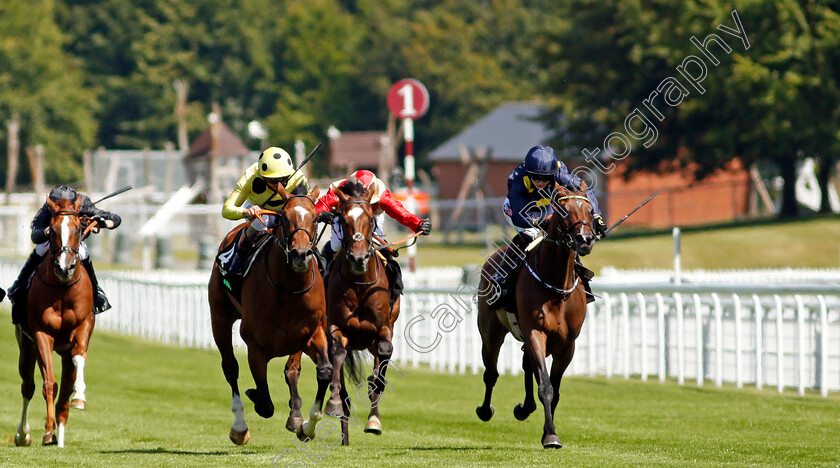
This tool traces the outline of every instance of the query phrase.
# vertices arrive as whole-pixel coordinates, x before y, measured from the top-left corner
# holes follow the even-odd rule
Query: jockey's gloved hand
[[[600,214],[595,214],[593,218],[594,218],[594,227],[597,235],[601,238],[606,237],[607,233],[607,227],[605,222]]]
[[[91,217],[91,223],[96,223],[98,227],[103,228],[107,227],[106,226],[106,222],[105,218],[100,215],[95,215]]]
[[[423,219],[419,227],[417,232],[422,232],[424,236],[425,235],[429,235],[432,227],[431,228],[431,223],[429,219]]]
[[[322,212],[317,215],[316,222],[322,223],[331,224],[334,218],[334,214],[333,213],[329,211],[324,211],[326,212]]]

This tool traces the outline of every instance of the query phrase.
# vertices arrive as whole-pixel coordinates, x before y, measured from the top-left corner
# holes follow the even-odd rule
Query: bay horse
[[[253,401],[256,413],[264,418],[270,418],[274,412],[266,375],[268,361],[275,357],[289,356],[285,370],[285,378],[290,390],[290,413],[285,427],[302,439],[315,437],[315,425],[321,419],[324,396],[332,375],[326,332],[326,307],[323,281],[314,253],[316,238],[316,218],[315,201],[318,196],[318,187],[307,195],[305,187],[298,187],[290,194],[280,185],[278,193],[285,204],[277,214],[280,222],[268,233],[274,238],[257,255],[251,270],[243,279],[240,302],[224,289],[218,263],[214,266],[209,284],[209,297],[213,336],[222,358],[222,369],[232,391],[232,411],[235,417],[229,434],[231,441],[240,446],[248,442],[250,435],[244,416],[244,408],[238,385],[239,367],[233,351],[231,330],[235,320],[241,318],[240,335],[247,345],[249,366],[257,388],[247,390],[246,395]],[[302,351],[316,363],[318,388],[314,404],[309,414],[310,421],[303,421],[297,386]],[[219,250],[229,245],[238,231],[248,226],[242,223],[227,235]]]
[[[330,337],[330,354],[333,366],[332,393],[325,410],[327,414],[341,419],[342,429],[342,445],[349,445],[348,419],[351,415],[350,399],[344,383],[345,359],[350,376],[358,376],[361,372],[361,362],[357,353],[367,349],[374,357],[373,375],[368,379],[368,395],[371,401],[370,411],[364,432],[380,435],[382,430],[378,404],[387,384],[385,376],[393,350],[392,340],[395,323],[399,315],[400,305],[399,297],[391,306],[389,283],[385,266],[374,246],[373,237],[376,220],[371,202],[375,188],[372,184],[367,190],[361,182],[352,178],[340,188],[333,188],[339,200],[340,221],[343,231],[342,247],[336,254],[328,276],[327,294],[328,314],[328,329]]]
[[[16,325],[15,333],[20,352],[19,371],[22,381],[23,410],[15,438],[16,446],[28,446],[31,442],[30,429],[28,419],[29,405],[35,389],[34,368],[37,359],[43,379],[43,393],[47,408],[43,445],[57,445],[64,448],[66,426],[70,407],[82,410],[86,408],[84,373],[86,353],[95,322],[93,313],[94,293],[90,279],[84,267],[79,267],[80,255],[79,250],[84,234],[85,222],[78,216],[82,200],[79,196],[75,200],[61,199],[54,201],[48,197],[46,202],[52,214],[49,237],[49,251],[37,269],[28,293],[26,318],[29,329],[29,335],[21,325]],[[61,356],[62,374],[60,388],[56,382],[52,362],[54,350]],[[90,230],[96,229],[96,221],[88,224]],[[75,392],[72,402],[69,397]]]
[[[537,247],[526,254],[524,263],[512,279],[514,299],[505,303],[514,305],[518,323],[524,342],[523,366],[525,381],[525,401],[516,405],[514,415],[520,421],[525,420],[536,408],[533,390],[533,376],[537,381],[539,398],[545,410],[542,444],[544,448],[561,448],[562,444],[555,431],[554,413],[559,400],[559,387],[562,377],[574,354],[575,340],[580,333],[586,312],[586,294],[575,271],[576,253],[583,255],[590,253],[595,240],[590,202],[586,196],[581,196],[557,185],[551,203],[553,213],[545,236]],[[485,395],[482,405],[475,409],[481,421],[490,421],[495,411],[490,403],[493,388],[498,378],[497,363],[500,349],[511,326],[504,309],[489,310],[486,294],[478,294],[478,324],[482,342],[482,356],[485,369],[483,376]],[[491,290],[490,280],[503,252],[501,248],[483,266],[479,292]],[[550,354],[553,359],[550,374],[547,369],[545,359]]]

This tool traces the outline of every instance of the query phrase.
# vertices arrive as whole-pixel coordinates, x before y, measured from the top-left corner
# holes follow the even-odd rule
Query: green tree
[[[643,111],[659,131],[654,145],[645,148],[642,139],[629,138],[633,153],[624,160],[631,176],[637,170],[658,168],[663,161],[675,161],[702,177],[719,168],[738,156],[748,165],[762,160],[776,164],[785,180],[782,215],[793,215],[796,210],[794,187],[796,162],[804,155],[836,153],[838,118],[837,60],[838,22],[835,10],[813,2],[755,0],[738,4],[736,14],[749,41],[749,49],[739,38],[721,31],[718,25],[736,28],[732,6],[710,1],[670,2],[660,1],[601,2],[578,0],[559,4],[556,16],[562,19],[557,28],[544,32],[539,43],[540,64],[552,70],[546,91],[554,94],[558,103],[552,120],[566,124],[566,132],[557,138],[558,144],[574,150],[601,146],[611,131],[630,133],[625,127],[625,119],[636,109]],[[661,121],[642,105],[668,76],[680,81],[688,94],[675,106],[659,106]],[[691,54],[704,61],[708,73],[697,90],[677,69]],[[725,40],[729,51],[709,42],[709,51],[719,63],[715,65],[690,39],[702,42],[713,32]],[[684,65],[688,69],[700,76],[697,65]]]
[[[14,114],[20,115],[20,144],[22,150],[40,144],[45,146],[45,173],[49,182],[68,182],[78,180],[81,174],[80,155],[93,143],[97,125],[93,117],[95,106],[95,93],[82,85],[82,78],[77,62],[61,49],[66,39],[53,21],[54,3],[48,0],[30,1],[10,0],[0,3],[0,29],[3,33],[0,42],[0,115],[4,121]],[[4,146],[9,135],[3,135]]]

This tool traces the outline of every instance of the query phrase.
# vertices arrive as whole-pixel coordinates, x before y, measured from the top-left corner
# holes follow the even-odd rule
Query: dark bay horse
[[[390,300],[389,283],[384,263],[374,247],[372,239],[375,221],[374,212],[370,202],[375,189],[373,185],[366,190],[360,182],[351,179],[342,189],[334,189],[340,203],[340,221],[343,231],[342,248],[337,252],[329,273],[327,292],[328,316],[328,330],[330,334],[330,354],[335,371],[332,380],[332,393],[325,410],[327,414],[342,418],[342,445],[349,445],[348,419],[351,415],[350,401],[344,380],[344,364],[346,359],[349,374],[357,375],[361,363],[353,353],[367,349],[374,357],[374,371],[368,383],[368,395],[371,401],[370,411],[365,429],[367,433],[381,434],[381,423],[378,404],[387,383],[385,375],[393,349],[392,340],[394,324],[398,317],[400,309],[399,297],[391,307]]]
[[[47,408],[43,444],[64,447],[65,429],[71,407],[81,409],[86,408],[84,373],[87,347],[94,327],[92,283],[84,267],[79,267],[79,248],[84,235],[84,222],[79,216],[81,196],[74,201],[63,199],[54,201],[48,197],[47,204],[51,212],[49,250],[32,280],[27,301],[27,317],[30,335],[18,324],[15,331],[20,353],[19,370],[22,381],[23,411],[14,441],[17,446],[29,445],[31,441],[28,419],[29,405],[35,389],[34,368],[36,359],[44,381],[43,392]],[[56,382],[52,364],[53,350],[61,356],[62,374],[60,388]],[[75,392],[72,404],[69,396]]]
[[[595,238],[590,204],[586,196],[579,195],[557,186],[552,199],[553,214],[547,232],[539,246],[526,254],[525,263],[511,280],[515,283],[515,312],[524,341],[525,401],[514,408],[514,415],[519,420],[525,420],[536,408],[533,391],[533,375],[538,383],[538,395],[544,407],[545,417],[542,445],[546,448],[559,448],[563,445],[555,432],[554,413],[559,400],[559,387],[562,377],[574,354],[575,340],[579,336],[586,312],[586,294],[575,272],[576,253],[586,255],[591,251]],[[475,410],[481,420],[489,421],[495,412],[491,402],[492,390],[498,377],[497,364],[499,352],[510,326],[505,309],[489,310],[485,295],[478,295],[478,323],[482,341],[482,356],[485,369],[483,379],[486,389],[483,403]],[[490,291],[489,283],[502,254],[500,249],[484,264],[479,291]],[[547,369],[545,359],[550,354],[553,359],[550,374]]]
[[[274,238],[259,252],[250,272],[243,280],[240,303],[223,288],[217,263],[213,269],[209,285],[209,297],[213,335],[221,355],[224,375],[232,390],[232,411],[235,417],[229,437],[237,445],[246,444],[250,436],[244,416],[244,405],[241,399],[238,384],[239,367],[233,351],[231,331],[234,320],[241,318],[240,334],[247,345],[249,366],[257,388],[247,390],[246,394],[254,403],[257,414],[265,418],[271,417],[274,411],[266,376],[267,364],[273,357],[290,356],[284,373],[290,390],[290,413],[285,427],[302,438],[314,438],[315,426],[322,416],[321,410],[327,387],[332,377],[332,367],[329,360],[326,331],[326,307],[323,281],[314,254],[316,235],[316,218],[315,201],[319,195],[317,187],[308,195],[305,190],[294,189],[290,195],[280,186],[278,193],[286,203],[278,215],[281,221],[269,234]],[[297,389],[302,351],[317,364],[318,391],[307,422],[301,418],[301,401]],[[244,223],[229,233],[222,245],[228,245],[238,230],[245,228]]]

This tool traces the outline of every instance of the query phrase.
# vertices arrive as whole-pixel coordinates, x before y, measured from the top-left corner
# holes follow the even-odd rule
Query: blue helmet
[[[550,146],[542,145],[538,145],[529,150],[525,158],[525,170],[530,175],[537,175],[546,176],[555,174],[558,170],[558,160],[555,152]]]
[[[75,201],[78,196],[78,194],[75,189],[69,186],[65,185],[60,185],[55,187],[54,187],[48,195],[51,200],[56,201],[60,199],[65,199]]]

